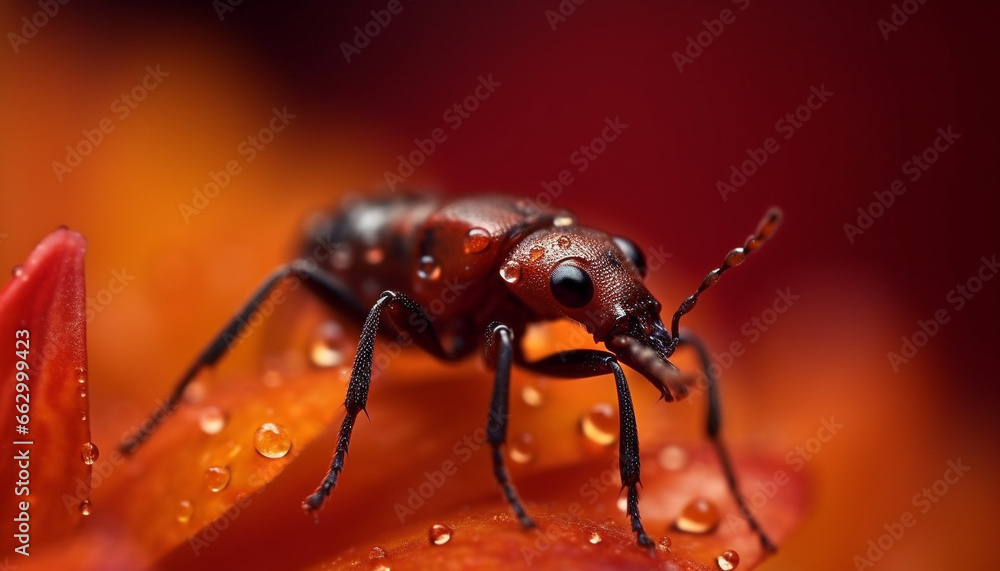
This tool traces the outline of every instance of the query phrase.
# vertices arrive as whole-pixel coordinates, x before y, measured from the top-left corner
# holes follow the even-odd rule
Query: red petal
[[[36,553],[40,546],[64,536],[82,522],[81,501],[89,501],[91,468],[81,457],[83,445],[90,442],[89,403],[88,399],[84,268],[85,240],[77,233],[60,228],[43,240],[0,293],[0,463],[4,493],[0,495],[0,510],[5,516],[0,526],[0,533],[5,539],[27,530],[15,543],[15,547],[26,544],[28,553]],[[18,384],[17,374],[22,362],[27,364],[28,381]],[[17,433],[19,425],[28,429],[26,434]]]

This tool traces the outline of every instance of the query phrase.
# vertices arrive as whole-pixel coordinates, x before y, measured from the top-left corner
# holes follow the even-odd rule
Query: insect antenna
[[[780,223],[782,215],[778,208],[770,208],[759,224],[754,234],[748,237],[744,245],[733,249],[726,256],[721,266],[709,272],[703,280],[697,290],[683,301],[673,316],[671,326],[672,347],[677,345],[679,337],[679,324],[681,317],[691,311],[696,305],[700,295],[705,291],[717,283],[725,271],[742,263],[749,254],[760,248],[763,244],[777,229]]]

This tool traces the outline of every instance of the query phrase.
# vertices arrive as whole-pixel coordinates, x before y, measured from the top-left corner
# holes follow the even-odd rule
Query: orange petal
[[[525,567],[587,569],[633,569],[650,568],[716,570],[723,568],[717,559],[729,550],[739,555],[738,569],[751,569],[766,558],[756,535],[751,533],[728,492],[711,449],[705,448],[696,450],[679,449],[686,457],[684,467],[668,469],[658,465],[656,456],[644,456],[645,474],[640,503],[644,526],[658,544],[653,553],[639,547],[624,512],[618,507],[618,473],[615,466],[592,462],[535,475],[519,486],[523,497],[544,497],[544,505],[526,504],[539,528],[523,531],[504,504],[490,499],[469,508],[409,525],[395,533],[387,533],[349,549],[313,568],[397,569],[455,568],[504,569]],[[746,458],[738,463],[747,491],[764,490],[771,493],[753,497],[756,513],[771,538],[781,544],[801,521],[807,504],[803,478],[786,472],[787,466],[775,459]],[[712,531],[702,534],[679,532],[673,525],[686,504],[696,497],[705,497],[718,509],[718,522]],[[439,546],[430,540],[434,523],[445,526],[451,537]]]
[[[81,457],[84,445],[90,443],[89,402],[88,398],[84,272],[85,240],[78,234],[62,228],[46,236],[0,293],[0,414],[0,471],[4,493],[0,495],[0,512],[5,515],[0,530],[6,546],[14,536],[14,547],[26,546],[29,554],[36,554],[45,545],[65,536],[82,523],[81,502],[89,501],[91,467]],[[29,374],[26,383],[19,383],[18,372]]]
[[[133,456],[125,459],[116,449],[109,454],[107,465],[95,465],[94,521],[105,536],[112,535],[124,550],[141,552],[144,564],[149,564],[167,551],[187,542],[195,555],[208,548],[229,526],[255,503],[268,486],[319,432],[326,429],[341,406],[343,384],[337,375],[326,372],[307,372],[266,385],[259,379],[243,377],[207,382],[193,390],[206,394],[180,406]],[[312,491],[303,489],[299,501]],[[309,519],[299,510],[298,518]]]

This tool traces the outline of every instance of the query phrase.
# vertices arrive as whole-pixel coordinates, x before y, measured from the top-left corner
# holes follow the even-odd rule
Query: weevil
[[[648,269],[641,249],[629,239],[579,224],[571,214],[502,195],[451,199],[415,193],[398,193],[389,196],[356,201],[320,218],[307,234],[299,258],[276,269],[187,369],[168,398],[120,448],[125,455],[133,453],[179,404],[186,388],[200,371],[219,362],[266,296],[286,277],[295,276],[331,308],[363,324],[344,403],[346,409],[330,468],[317,489],[302,504],[309,513],[319,510],[335,487],[342,472],[356,418],[367,406],[377,334],[400,335],[443,361],[458,361],[481,349],[495,376],[487,423],[494,475],[507,502],[524,528],[535,527],[509,477],[502,452],[506,442],[511,368],[513,364],[550,377],[573,379],[611,374],[615,379],[620,417],[619,455],[621,484],[627,491],[626,511],[639,545],[650,548],[654,545],[641,524],[638,499],[640,472],[639,446],[633,405],[622,364],[636,371],[656,387],[665,402],[685,397],[689,386],[670,359],[678,347],[689,344],[695,351],[706,379],[708,408],[706,431],[717,452],[728,487],[765,550],[776,548],[756,521],[738,487],[736,474],[721,436],[719,392],[706,347],[697,337],[680,329],[680,319],[695,307],[701,294],[717,283],[724,272],[740,264],[777,229],[782,214],[771,208],[743,246],[732,249],[675,311],[668,330],[660,319],[661,305],[643,283]],[[562,351],[533,361],[527,357],[521,344],[529,324],[564,319],[580,322],[606,350],[581,349]],[[442,303],[442,291],[452,288],[451,302]]]

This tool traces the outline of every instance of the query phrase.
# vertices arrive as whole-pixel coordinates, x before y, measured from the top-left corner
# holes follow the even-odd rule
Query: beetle
[[[506,441],[511,366],[515,364],[550,377],[581,378],[612,374],[615,379],[620,417],[619,461],[622,486],[627,489],[627,514],[640,546],[653,548],[641,522],[638,501],[640,469],[638,438],[632,402],[622,363],[639,373],[659,390],[663,400],[670,402],[686,396],[688,386],[669,359],[680,345],[693,346],[707,381],[708,416],[705,430],[717,453],[730,490],[765,550],[776,549],[759,525],[738,488],[736,475],[720,433],[721,419],[717,381],[709,365],[708,351],[698,338],[679,328],[680,319],[694,308],[702,293],[717,283],[724,272],[740,264],[779,227],[781,211],[771,208],[744,245],[729,252],[720,266],[708,273],[696,290],[679,305],[667,330],[660,318],[661,305],[643,284],[648,269],[641,249],[629,239],[579,224],[571,214],[509,197],[485,196],[450,199],[419,193],[398,193],[354,202],[321,217],[306,234],[299,258],[276,269],[187,369],[166,401],[119,448],[126,455],[133,453],[180,402],[185,389],[201,370],[218,363],[272,289],[288,276],[298,277],[326,304],[363,324],[344,403],[346,409],[330,468],[317,489],[302,502],[307,513],[319,510],[335,487],[342,472],[356,417],[366,409],[377,333],[396,334],[442,360],[457,361],[481,348],[495,376],[486,429],[496,481],[523,528],[535,527],[509,478],[501,450]],[[607,351],[584,349],[562,351],[537,360],[528,360],[520,343],[529,324],[566,318],[582,324]],[[447,284],[464,284],[448,304],[439,303]],[[437,300],[433,314],[427,308]]]

